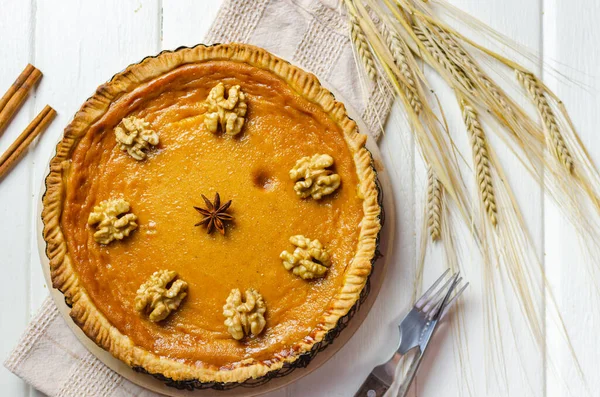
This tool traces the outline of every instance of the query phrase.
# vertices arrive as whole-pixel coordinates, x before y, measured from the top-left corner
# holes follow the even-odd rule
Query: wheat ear
[[[428,165],[428,170],[427,168],[428,176],[427,199],[427,216],[428,218],[427,222],[430,236],[433,242],[441,238],[442,202],[442,196],[443,192],[441,183],[434,173],[432,167]]]
[[[525,89],[536,106],[543,122],[547,136],[547,141],[549,148],[571,174],[574,169],[574,163],[570,153],[561,133],[558,122],[554,113],[548,102],[544,91],[536,78],[533,74],[523,72],[519,70],[515,70],[516,76],[521,85]]]
[[[490,163],[487,146],[486,137],[479,121],[477,111],[465,99],[461,99],[460,102],[464,123],[471,138],[476,177],[479,189],[480,196],[490,220],[493,225],[497,226],[497,211],[495,195],[492,181]]]
[[[476,62],[468,53],[464,47],[459,43],[453,35],[444,29],[436,25],[435,28],[441,39],[441,44],[443,48],[447,53],[451,54],[455,61],[467,68],[472,72],[478,81],[480,81],[497,103],[506,111],[512,111],[506,100],[506,96],[492,80],[487,75]]]
[[[413,24],[413,30],[417,38],[424,46],[438,64],[444,69],[469,92],[473,93],[474,91],[473,83],[471,81],[466,75],[462,69],[449,59],[448,55],[444,52],[440,46],[430,39],[427,34],[425,34],[424,29],[429,30],[426,26],[422,28]]]
[[[351,39],[356,49],[358,56],[360,59],[370,80],[375,81],[377,77],[377,72],[374,59],[365,35],[360,26],[355,11],[348,7],[347,7],[349,18]]]
[[[383,36],[396,64],[400,70],[406,82],[402,84],[407,98],[416,115],[419,115],[422,109],[423,105],[418,92],[415,76],[408,63],[405,47],[400,36],[394,31],[390,30],[384,22],[382,25],[382,32]]]

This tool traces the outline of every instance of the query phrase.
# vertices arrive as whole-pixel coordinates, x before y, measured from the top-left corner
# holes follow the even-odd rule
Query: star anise
[[[204,208],[194,207],[204,218],[194,226],[206,225],[207,229],[207,233],[211,233],[215,227],[223,236],[225,232],[224,222],[234,220],[231,214],[225,213],[232,203],[232,199],[221,205],[220,201],[220,197],[217,192],[213,203],[207,197],[202,194],[202,198],[204,199],[206,205],[206,209]]]

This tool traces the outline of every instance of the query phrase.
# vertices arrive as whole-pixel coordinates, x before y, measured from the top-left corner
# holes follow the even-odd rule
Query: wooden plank
[[[42,106],[47,103],[57,110],[58,116],[40,140],[36,148],[29,189],[34,198],[39,199],[39,192],[47,171],[47,165],[64,128],[81,105],[95,91],[96,87],[130,64],[140,61],[143,57],[157,53],[160,48],[160,9],[158,0],[140,2],[132,0],[83,3],[71,0],[59,3],[43,1],[36,2],[34,57],[36,64],[45,74],[42,85],[39,90],[36,105]],[[31,268],[31,307],[23,312],[35,312],[48,293],[40,265],[35,232],[38,215],[33,202],[32,209],[23,219],[28,220],[28,232],[22,235],[33,236],[27,250]]]
[[[29,253],[30,237],[28,221],[31,210],[30,170],[33,156],[30,150],[4,179],[0,181],[0,233],[2,237],[0,265],[5,275],[4,285],[9,287],[0,290],[0,301],[5,303],[5,310],[0,326],[0,334],[4,341],[0,346],[0,357],[5,358],[19,338],[28,321],[29,289]],[[4,40],[0,50],[2,62],[0,77],[0,96],[4,93],[31,59],[31,23],[32,10],[29,2],[25,3],[18,0],[3,2],[0,17],[0,36]],[[32,93],[0,138],[0,152],[4,152],[34,117],[35,93]],[[2,394],[18,396],[27,393],[27,385],[3,367],[0,367],[0,383],[2,387]]]
[[[527,343],[531,337],[513,290],[504,276],[505,296],[497,289],[497,310],[488,311],[488,315],[500,324],[497,341],[491,340],[488,331],[492,328],[486,322],[485,298],[493,295],[484,281],[484,264],[476,248],[470,244],[463,248],[460,264],[464,277],[472,284],[465,294],[461,311],[464,316],[464,331],[458,332],[456,328],[457,316],[452,317],[453,326],[449,326],[437,335],[429,356],[425,361],[417,380],[417,396],[453,395],[459,396],[474,395],[517,395],[544,396],[544,360],[543,351]],[[516,0],[509,0],[500,2],[486,1],[452,0],[451,3],[503,33],[534,50],[539,50],[540,34],[541,0],[524,2]],[[484,126],[489,142],[496,151],[517,197],[539,257],[542,253],[542,199],[540,187],[535,184],[512,155],[497,138],[490,126]],[[453,92],[436,78],[432,78],[432,84],[441,103],[452,135],[470,167],[472,163],[471,148]],[[427,255],[424,288],[437,278],[446,264],[440,243],[430,246]],[[416,174],[416,188],[417,228],[422,224],[423,204],[426,176],[425,169],[417,157]],[[466,24],[454,21],[453,25],[481,44],[490,45],[481,35],[469,29]],[[489,358],[496,343],[501,343],[504,356],[502,369],[495,369],[494,364],[500,360]],[[471,170],[464,166],[462,170],[472,197],[477,197],[475,180]],[[500,280],[501,269],[491,269],[494,279]],[[543,304],[543,291],[533,297],[538,304]],[[460,242],[469,233],[464,228],[457,235]],[[461,334],[464,342],[458,344]],[[535,69],[537,65],[528,64]],[[459,352],[464,358],[460,360]]]
[[[597,303],[599,298],[597,288],[599,277],[598,249],[590,253],[581,251],[585,247],[576,236],[576,230],[567,222],[556,207],[548,199],[545,204],[546,212],[546,223],[545,227],[547,276],[555,295],[573,345],[587,381],[587,388],[579,375],[572,359],[570,350],[558,331],[559,327],[548,314],[548,334],[547,345],[548,357],[547,396],[582,395],[595,395],[600,387],[598,375],[598,352],[600,348],[597,332],[600,322],[600,311]],[[598,47],[600,32],[597,22],[600,17],[600,4],[594,1],[584,2],[563,2],[551,0],[545,2],[544,19],[544,60],[564,74],[567,78],[559,78],[549,68],[544,75],[544,80],[561,98],[568,109],[582,140],[596,164],[600,164],[600,147],[598,137],[598,127],[600,123],[600,98],[598,94],[598,66],[600,62],[600,51]],[[594,268],[595,287],[589,270]],[[581,83],[584,87],[578,87],[573,81]],[[593,219],[598,219],[598,215],[593,215]]]

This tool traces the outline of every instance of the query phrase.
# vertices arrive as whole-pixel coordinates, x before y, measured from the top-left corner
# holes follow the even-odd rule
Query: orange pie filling
[[[355,163],[342,130],[321,107],[305,99],[273,73],[239,62],[223,60],[213,60],[182,66],[143,84],[114,101],[105,115],[88,129],[73,149],[70,165],[64,173],[66,187],[61,224],[73,265],[91,300],[108,321],[136,345],[152,353],[199,367],[226,369],[250,359],[262,362],[274,362],[294,354],[294,349],[315,335],[344,282],[344,275],[356,252],[363,209]],[[136,291],[158,270],[174,271],[187,285],[187,294],[178,308],[161,321],[150,321],[147,315],[136,310]],[[266,304],[266,324],[260,334],[235,340],[224,323],[223,306],[233,289],[258,291]],[[206,98],[219,81],[227,88],[240,85],[247,107],[241,132],[236,135],[210,131],[205,124]],[[301,158],[325,153],[335,160],[330,170],[339,176],[340,185],[332,193],[316,199],[299,197],[289,173]],[[103,200],[122,199],[129,204],[137,226],[129,235],[105,245],[94,240],[95,225],[88,225],[88,217]],[[320,277],[304,278],[290,264],[287,270],[280,257],[283,251],[293,253],[296,246],[289,241],[292,236],[306,236],[308,242],[318,240],[328,252],[328,268],[321,268]],[[159,138],[158,145],[147,148],[136,160],[115,139],[115,130],[125,117],[142,118]],[[203,217],[194,207],[204,207],[203,194],[211,200],[218,191],[222,202],[233,200],[227,211],[234,219],[225,223],[224,235],[195,226]]]

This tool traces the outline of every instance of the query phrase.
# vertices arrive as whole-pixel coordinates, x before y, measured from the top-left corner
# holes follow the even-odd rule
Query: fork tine
[[[450,271],[450,269],[447,269],[433,284],[417,301],[415,304],[416,307],[421,308],[423,304],[424,303],[428,300],[430,295],[436,288],[445,278]]]
[[[441,302],[444,300],[440,299],[436,304],[435,309],[436,312],[440,310],[442,304],[443,304],[445,308],[452,297],[453,295],[454,290],[458,287],[463,279],[464,278],[460,277],[457,273],[455,280],[454,279],[453,284],[445,296],[446,298],[446,302]]]
[[[438,304],[440,301],[440,297],[447,292],[448,288],[453,282],[455,278],[455,275],[453,275],[445,282],[443,286],[438,289],[427,301],[422,307],[421,310],[425,312],[429,312],[431,310],[432,306]]]
[[[428,310],[424,312],[428,318],[432,320],[439,317],[441,315],[441,311],[444,309],[452,294],[458,284],[463,279],[460,277],[460,272],[458,272],[452,276],[451,281],[451,285],[445,293],[442,298],[441,298],[434,304],[429,306]]]
[[[469,285],[468,281],[465,285],[460,288],[448,302],[444,308],[440,317],[440,319],[443,318],[446,314],[451,308],[460,296]]]

